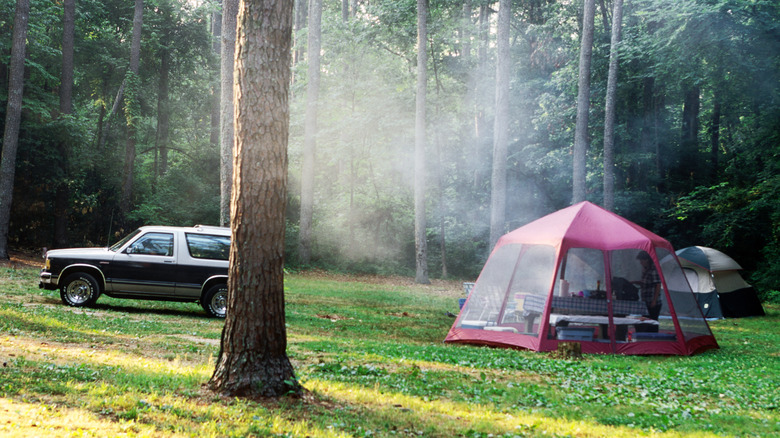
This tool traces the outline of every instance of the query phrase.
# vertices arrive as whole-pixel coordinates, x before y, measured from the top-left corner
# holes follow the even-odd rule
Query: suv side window
[[[185,233],[187,244],[191,257],[201,259],[205,259],[228,260],[230,251],[230,236],[225,236]]]
[[[173,234],[165,233],[148,233],[143,236],[133,243],[129,249],[132,254],[152,255],[163,256],[173,256]]]

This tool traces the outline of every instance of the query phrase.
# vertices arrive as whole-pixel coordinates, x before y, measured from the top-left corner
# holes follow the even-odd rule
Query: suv
[[[46,253],[45,265],[40,275],[40,287],[49,290],[59,289],[61,298],[65,304],[76,307],[92,306],[101,294],[117,298],[122,298],[190,302],[199,302],[210,316],[225,318],[227,303],[227,283],[231,234],[229,228],[206,226],[192,227],[147,226],[139,228],[109,248],[84,248],[51,250]]]

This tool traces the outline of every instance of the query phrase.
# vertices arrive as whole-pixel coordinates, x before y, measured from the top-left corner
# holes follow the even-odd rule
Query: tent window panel
[[[606,298],[600,296],[606,290],[604,260],[604,256],[601,250],[586,248],[571,248],[561,260],[559,268],[559,281],[556,282],[554,295],[559,296],[568,296],[596,298]]]
[[[495,325],[498,320],[499,314],[505,298],[509,290],[509,284],[512,278],[512,274],[524,245],[516,244],[508,244],[497,248],[487,261],[480,276],[473,289],[470,298],[462,310],[463,316],[460,321],[461,325]]]
[[[538,299],[534,301],[533,297],[538,297],[543,302],[549,294],[555,266],[555,248],[548,245],[525,245],[519,256],[513,271],[510,287],[503,303],[501,314],[501,325],[513,327],[517,332],[537,336],[541,330],[541,314]]]
[[[691,339],[698,336],[711,334],[708,326],[703,318],[701,309],[693,293],[683,270],[674,255],[665,249],[656,247],[656,254],[660,262],[663,276],[669,289],[669,297],[671,301],[671,305],[674,309],[685,339]],[[659,321],[661,324],[660,331],[675,331],[668,303],[664,303]]]
[[[543,295],[545,296],[549,293],[555,264],[555,251],[554,247],[545,245],[527,245],[524,251],[520,254],[520,258],[514,270],[512,278],[511,291],[523,294]]]

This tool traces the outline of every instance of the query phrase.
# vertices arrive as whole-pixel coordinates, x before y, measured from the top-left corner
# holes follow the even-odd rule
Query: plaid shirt
[[[655,293],[655,289],[657,284],[661,283],[660,277],[654,265],[650,265],[648,268],[643,270],[640,287],[641,299],[649,305],[653,300]],[[659,296],[659,302],[660,300],[660,294]]]

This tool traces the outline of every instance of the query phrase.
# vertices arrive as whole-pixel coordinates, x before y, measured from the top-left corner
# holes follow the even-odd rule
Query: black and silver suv
[[[47,252],[44,267],[40,275],[40,287],[49,290],[59,289],[62,301],[68,305],[78,307],[93,305],[101,294],[119,298],[189,302],[199,302],[208,314],[215,317],[225,317],[227,302],[227,280],[231,234],[229,228],[206,226],[185,227],[145,226],[136,230],[109,248],[81,248],[52,250]]]

